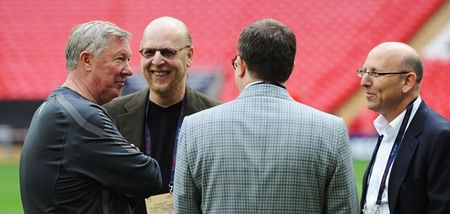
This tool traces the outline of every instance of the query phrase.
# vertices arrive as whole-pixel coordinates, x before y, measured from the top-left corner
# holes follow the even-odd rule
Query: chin
[[[368,103],[367,106],[367,108],[375,112],[379,112],[377,111],[378,107],[377,105]]]
[[[367,108],[373,110],[374,106],[375,106],[374,103],[371,102],[366,100],[366,104]]]
[[[167,88],[170,88],[166,85],[158,84],[156,84],[152,86],[151,89],[153,92],[158,93],[164,93],[170,90]]]
[[[113,99],[119,96],[120,95],[120,91],[117,92],[111,93],[110,93],[104,96],[102,100],[103,102],[104,103],[100,105],[102,105],[109,102]]]

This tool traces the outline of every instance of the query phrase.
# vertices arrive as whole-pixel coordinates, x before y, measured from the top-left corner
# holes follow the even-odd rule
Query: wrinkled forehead
[[[131,49],[129,41],[129,39],[124,37],[118,37],[114,36],[109,38],[108,38],[105,45],[100,53],[101,54],[102,54],[106,52],[116,54],[114,53],[122,52],[128,54],[126,55],[130,55],[131,53]]]

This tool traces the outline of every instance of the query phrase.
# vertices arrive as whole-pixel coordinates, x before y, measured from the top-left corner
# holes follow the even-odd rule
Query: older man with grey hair
[[[130,34],[110,22],[94,21],[79,25],[71,33],[66,49],[68,77],[61,87],[56,88],[34,114],[23,148],[20,160],[20,187],[24,213],[116,213],[121,214],[132,213],[137,200],[146,197],[159,190],[161,183],[159,165],[155,160],[143,154],[120,134],[109,116],[101,105],[118,96],[126,78],[132,74],[129,62],[131,55],[129,42]]]

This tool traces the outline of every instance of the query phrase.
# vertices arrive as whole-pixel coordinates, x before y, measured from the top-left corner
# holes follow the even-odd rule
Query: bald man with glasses
[[[117,98],[104,106],[112,117],[123,136],[147,155],[157,160],[160,165],[162,180],[162,187],[158,194],[168,193],[173,183],[175,156],[177,151],[176,138],[184,117],[219,104],[219,102],[200,93],[187,86],[188,69],[192,64],[194,53],[190,32],[184,23],[177,19],[170,17],[161,17],[154,20],[145,28],[140,48],[141,58],[141,69],[148,84],[147,88],[129,95]],[[134,213],[147,213],[144,201],[142,199]]]
[[[363,187],[361,207],[363,213],[373,213],[386,214],[390,213],[401,214],[450,213],[450,125],[449,121],[430,109],[420,97],[420,85],[423,74],[423,67],[418,53],[411,47],[405,44],[397,42],[385,42],[372,49],[368,55],[363,68],[358,69],[357,73],[361,78],[361,86],[364,91],[368,109],[380,113],[374,124],[379,136],[372,158],[363,178]]]

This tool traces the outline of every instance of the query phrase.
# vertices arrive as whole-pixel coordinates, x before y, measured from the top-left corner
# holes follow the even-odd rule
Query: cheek
[[[189,66],[185,65],[187,64],[182,62],[184,61],[181,61],[177,63],[176,66],[179,74],[182,76],[186,75]]]
[[[144,71],[143,69],[142,71],[143,75],[148,84],[150,84],[151,80],[150,74],[149,73]]]
[[[141,58],[140,65],[142,71],[144,71],[148,64],[148,60],[144,58]]]
[[[99,78],[102,78],[103,82],[105,82],[105,84],[110,84],[114,82],[117,79],[121,77],[122,67],[117,65],[111,65],[104,68],[108,71],[106,75],[104,75],[101,77]]]
[[[400,95],[401,97],[401,89],[399,85],[397,84],[388,84],[390,85],[386,85],[383,87],[378,89],[377,92],[379,95],[381,100],[388,100],[397,99]]]
[[[377,93],[375,94],[379,95],[383,93],[384,93],[384,92],[388,86],[388,85],[377,82],[373,82],[371,86],[372,89],[374,93]]]

